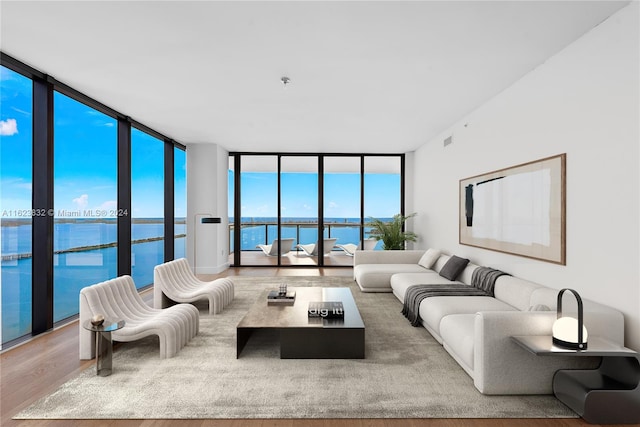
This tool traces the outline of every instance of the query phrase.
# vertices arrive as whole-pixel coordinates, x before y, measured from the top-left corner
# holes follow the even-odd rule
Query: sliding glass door
[[[318,211],[318,156],[281,156],[280,161],[280,201],[281,223],[281,238],[294,238],[293,245],[293,251],[281,258],[282,265],[292,264],[303,265],[318,265],[318,238],[319,234]]]
[[[366,241],[368,237],[366,223],[369,217],[386,219],[403,212],[403,192],[404,154],[321,154],[295,153],[286,154],[230,153],[229,170],[229,221],[230,263],[235,266],[353,266],[353,254],[341,249],[338,245],[347,245],[349,249],[380,249],[382,245]]]
[[[323,189],[323,207],[324,238],[336,239],[335,245],[346,245],[347,251],[355,246],[359,247],[362,238],[361,233],[362,229],[361,194],[362,183],[361,170],[361,157],[326,156],[324,160]],[[325,260],[326,265],[352,265],[352,259],[338,256],[332,256]],[[346,255],[350,254],[339,249],[338,255]]]

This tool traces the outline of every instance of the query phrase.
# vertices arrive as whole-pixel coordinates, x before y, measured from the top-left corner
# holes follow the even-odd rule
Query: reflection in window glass
[[[116,120],[60,93],[54,91],[54,309],[54,322],[76,315],[79,310],[79,292],[82,288],[117,276],[117,129]]]
[[[0,66],[0,204],[2,212],[0,217],[1,231],[1,285],[0,289],[1,305],[1,315],[0,342],[4,343],[31,333],[32,301],[31,261],[32,223],[31,219],[32,197],[32,81],[15,72]]]
[[[153,284],[153,270],[155,266],[164,263],[164,142],[132,127],[131,136],[131,189],[132,245],[131,274],[138,289]]]
[[[187,208],[186,187],[186,151],[176,147],[174,149],[174,259],[186,258],[186,212]]]

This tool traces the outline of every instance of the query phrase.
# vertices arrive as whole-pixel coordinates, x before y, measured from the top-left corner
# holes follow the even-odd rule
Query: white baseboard
[[[217,266],[203,267],[199,267],[201,266],[196,267],[195,274],[218,274],[224,271],[229,268],[230,264],[230,263],[227,262]]]

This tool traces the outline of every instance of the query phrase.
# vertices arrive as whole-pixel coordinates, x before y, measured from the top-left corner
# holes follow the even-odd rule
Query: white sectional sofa
[[[484,394],[552,394],[552,377],[558,369],[575,369],[597,367],[600,358],[573,358],[558,356],[535,356],[522,348],[510,338],[519,335],[550,335],[553,322],[555,321],[558,290],[512,276],[504,275],[495,280],[494,297],[478,296],[436,296],[423,299],[419,308],[421,323],[472,378],[477,389]],[[363,292],[392,292],[402,303],[408,286],[423,284],[462,283],[471,286],[471,277],[477,265],[469,263],[453,283],[438,274],[451,256],[442,254],[430,269],[418,264],[425,252],[420,250],[403,251],[357,251],[354,260],[354,278]],[[600,336],[620,345],[624,345],[624,318],[620,311],[583,298],[584,310],[584,321],[590,336]],[[567,298],[562,307],[565,314],[576,310],[574,301]]]

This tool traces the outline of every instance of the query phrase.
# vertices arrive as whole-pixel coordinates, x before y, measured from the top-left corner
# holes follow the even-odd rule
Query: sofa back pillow
[[[479,266],[469,262],[460,274],[458,275],[457,280],[467,285],[471,285],[471,280],[474,270],[479,267]]]
[[[432,271],[433,270],[438,273],[439,273],[446,263],[450,258],[450,256],[442,253],[436,262],[432,267]]]
[[[455,281],[459,274],[462,272],[469,262],[468,259],[457,257],[459,256],[452,255],[445,265],[442,268],[439,273],[439,275],[451,281]]]
[[[431,269],[438,259],[442,251],[430,248],[425,253],[418,262],[419,265],[427,269]]]

